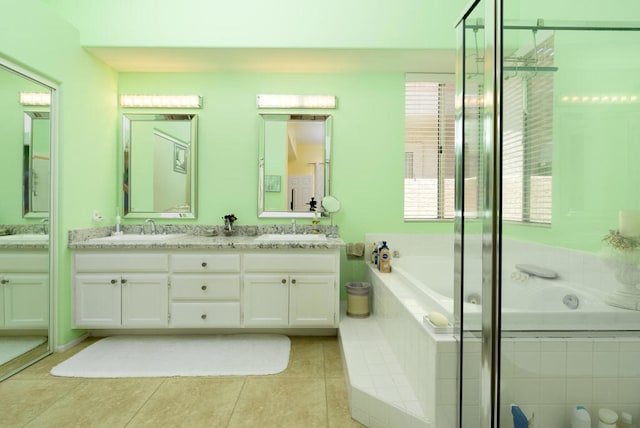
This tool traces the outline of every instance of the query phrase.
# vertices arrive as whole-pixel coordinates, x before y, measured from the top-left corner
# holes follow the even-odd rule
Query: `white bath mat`
[[[40,345],[46,341],[46,337],[36,336],[20,337],[6,336],[4,337],[0,337],[0,365],[1,365],[23,354]]]
[[[192,376],[249,375],[265,375],[279,373],[287,368],[290,350],[290,340],[287,336],[271,334],[237,334],[233,335],[195,336],[118,336],[108,337],[95,343],[58,365],[52,368],[51,375],[58,376],[94,378],[149,377]]]

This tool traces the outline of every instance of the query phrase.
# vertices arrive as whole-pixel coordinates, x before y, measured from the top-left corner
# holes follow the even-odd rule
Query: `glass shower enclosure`
[[[630,22],[629,17],[640,16],[640,3],[627,1],[602,4],[568,1],[479,0],[472,3],[457,24],[458,43],[456,113],[455,313],[459,346],[458,426],[465,427],[569,427],[579,405],[590,414],[592,428],[596,426],[603,408],[640,423],[640,148],[640,22]]]

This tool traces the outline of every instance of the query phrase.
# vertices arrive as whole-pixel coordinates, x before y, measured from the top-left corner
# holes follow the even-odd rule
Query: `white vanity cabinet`
[[[49,322],[49,284],[48,275],[49,265],[48,251],[12,251],[2,252],[0,258],[0,329],[37,329],[48,328]]]
[[[207,252],[191,252],[187,253],[173,253],[170,257],[170,326],[190,328],[195,327],[241,327],[241,306],[240,302],[241,290],[241,255],[237,253],[226,254]]]
[[[338,290],[339,278],[339,256],[337,252],[295,252],[273,253],[269,252],[244,254],[244,327],[304,327],[315,328],[336,327],[338,320],[339,294]]]
[[[83,252],[74,254],[74,328],[137,328],[166,327],[168,323],[168,255],[164,253],[122,252]]]

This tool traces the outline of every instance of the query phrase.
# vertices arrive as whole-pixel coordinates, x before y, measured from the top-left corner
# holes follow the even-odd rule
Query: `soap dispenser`
[[[590,415],[585,407],[580,405],[575,407],[572,417],[571,428],[591,428],[591,419]]]

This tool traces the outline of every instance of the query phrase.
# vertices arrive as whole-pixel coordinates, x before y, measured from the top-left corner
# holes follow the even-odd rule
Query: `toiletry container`
[[[573,412],[571,426],[571,428],[591,428],[591,419],[590,415],[584,406],[576,406]]]
[[[632,422],[632,418],[631,414],[624,412],[622,412],[618,421],[617,427],[620,428],[635,428],[635,426]]]
[[[598,428],[616,428],[616,424],[618,420],[618,416],[617,413],[610,409],[606,408],[601,408],[598,413],[599,419]]]
[[[387,273],[391,272],[391,254],[385,240],[383,244],[380,249],[378,257],[379,259],[379,271],[383,273]]]

